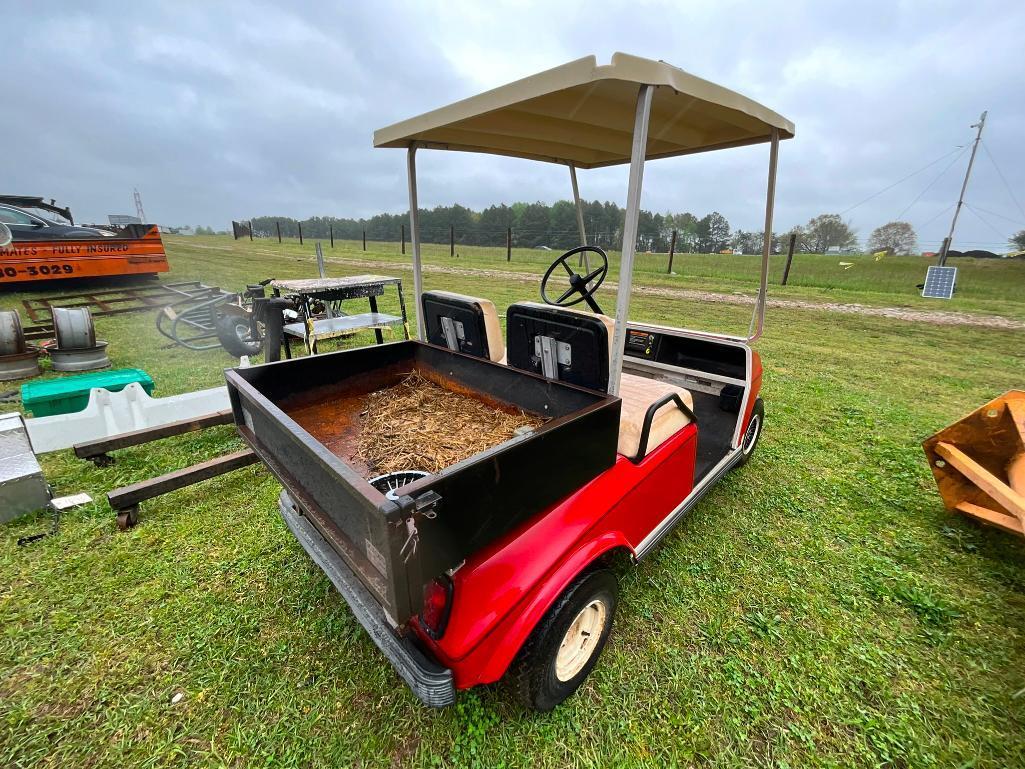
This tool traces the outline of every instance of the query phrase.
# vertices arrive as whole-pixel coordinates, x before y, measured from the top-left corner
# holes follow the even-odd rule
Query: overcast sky
[[[138,186],[150,221],[228,228],[231,219],[267,214],[361,216],[406,210],[404,152],[371,148],[373,129],[593,52],[604,63],[618,50],[665,61],[754,98],[796,123],[796,137],[781,146],[775,228],[780,231],[822,212],[845,212],[863,238],[876,226],[899,216],[945,168],[947,172],[902,215],[917,228],[921,247],[932,248],[944,237],[968,157],[954,154],[857,208],[859,201],[971,141],[980,111],[989,109],[983,144],[958,228],[955,246],[1006,249],[1006,237],[1025,226],[1025,217],[990,160],[994,158],[1018,201],[1025,205],[1025,4],[1019,0],[960,2],[596,2],[522,2],[368,3],[48,2],[5,2],[2,18],[6,75],[2,192],[51,196],[69,205],[81,221],[104,221],[107,213],[134,213],[132,189]],[[767,150],[762,146],[653,162],[646,169],[643,206],[654,211],[721,211],[735,228],[758,229],[762,218]],[[424,152],[419,157],[421,207],[459,202],[478,209],[494,202],[556,200],[571,195],[564,167],[460,153]],[[581,196],[624,203],[626,171],[621,168],[580,172]]]

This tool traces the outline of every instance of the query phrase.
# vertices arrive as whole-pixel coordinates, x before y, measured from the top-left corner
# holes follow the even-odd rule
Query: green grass
[[[460,695],[457,706],[441,712],[422,709],[391,670],[331,586],[288,533],[276,512],[277,483],[260,467],[252,467],[144,504],[138,528],[119,534],[102,492],[239,446],[230,427],[117,452],[115,465],[99,469],[62,451],[42,458],[58,494],[87,490],[99,501],[65,516],[60,535],[19,550],[15,538],[45,528],[46,516],[30,516],[0,530],[0,766],[587,766],[654,765],[734,767],[773,766],[1013,767],[1025,764],[1025,549],[1021,541],[944,512],[919,446],[921,439],[998,393],[1020,385],[1025,361],[1021,332],[933,325],[818,311],[772,308],[759,348],[765,363],[766,431],[755,459],[712,491],[648,560],[625,575],[615,630],[601,662],[578,695],[547,717],[522,713],[496,685]],[[174,279],[199,279],[237,289],[250,280],[313,275],[312,247],[207,239],[169,241]],[[200,353],[167,347],[148,314],[98,319],[100,336],[109,340],[114,363],[147,369],[164,395],[219,383],[232,358],[218,350]],[[745,328],[748,308],[638,295],[632,317],[693,327]],[[1022,273],[1002,262],[1003,277],[965,268],[960,309],[1023,316],[1020,295],[1000,287]],[[536,295],[536,285],[512,277],[427,273],[426,286],[491,296],[499,306]],[[823,276],[816,285],[785,290],[803,298],[921,306],[914,294],[861,283],[829,288]],[[640,271],[638,283],[750,292],[741,257],[729,257],[719,274],[670,278]],[[431,256],[431,264],[503,270],[505,264],[486,255]],[[409,277],[398,255],[370,254],[381,272]],[[537,274],[548,255],[516,253],[511,267]],[[329,274],[366,273],[367,268],[331,263]],[[366,258],[339,248],[327,256]],[[23,296],[7,294],[0,303],[10,307]]]
[[[780,287],[786,255],[771,256],[769,277],[773,297],[847,302],[925,309],[993,313],[1025,319],[1025,303],[1021,302],[1025,288],[1025,259],[952,259],[950,264],[959,268],[956,297],[947,303],[921,297],[916,285],[923,283],[927,266],[936,261],[919,257],[887,257],[877,262],[872,256],[795,254],[787,287]],[[635,282],[641,285],[681,287],[714,291],[754,293],[760,270],[760,257],[739,255],[676,254],[673,267],[675,275],[667,275],[668,254],[636,254]],[[505,247],[456,246],[456,254],[451,256],[448,244],[424,244],[422,251],[426,264],[467,269],[504,269],[541,274],[558,253],[535,249],[514,249],[507,263]],[[275,240],[242,241],[236,244],[226,239],[196,238],[178,241],[194,253],[206,246],[258,253],[257,259],[279,253],[308,259],[313,249],[312,242],[286,241],[279,245]],[[337,241],[334,249],[323,243],[326,257],[381,260],[408,267],[412,247],[407,243],[404,256],[398,243],[368,243],[366,253],[358,241]],[[619,252],[610,252],[610,280],[618,277]]]

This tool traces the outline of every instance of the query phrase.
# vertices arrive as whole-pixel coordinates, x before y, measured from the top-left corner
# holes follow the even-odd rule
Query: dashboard
[[[646,361],[658,369],[670,368],[708,375],[714,380],[743,384],[746,379],[748,351],[746,346],[741,343],[698,338],[673,330],[631,325],[627,328],[625,350],[627,361]]]

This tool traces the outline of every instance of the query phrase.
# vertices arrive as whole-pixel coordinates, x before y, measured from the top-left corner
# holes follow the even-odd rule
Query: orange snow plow
[[[924,441],[923,445],[945,506],[1003,530],[1025,537],[1025,391],[1012,390],[993,400]]]
[[[15,240],[7,246],[0,248],[0,284],[76,278],[140,275],[153,275],[170,270],[159,230],[156,225],[129,225],[117,235],[47,240]]]

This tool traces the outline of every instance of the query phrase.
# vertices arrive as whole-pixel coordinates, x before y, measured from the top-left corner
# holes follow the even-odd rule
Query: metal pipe
[[[609,375],[608,393],[612,395],[618,395],[624,356],[625,340],[632,286],[632,273],[635,253],[644,164],[646,153],[649,123],[654,87],[646,84],[639,87],[633,133],[630,167],[616,310],[615,327],[612,343],[612,356]]]
[[[575,167],[570,163],[569,168],[573,195],[581,246],[587,245],[586,229],[585,228],[582,204],[580,198],[577,177]],[[580,264],[584,267],[585,275],[590,273],[588,252],[581,252],[581,257]]]
[[[773,126],[771,136],[765,217],[765,224],[763,240],[763,250],[759,290],[754,312],[749,329],[748,342],[752,343],[762,336],[764,325],[764,320],[767,290],[767,280],[772,241],[772,229],[779,142],[779,130]]]
[[[972,150],[960,194],[952,220],[949,233],[943,244],[938,262],[939,267],[945,265],[947,257],[960,211],[964,203],[964,199],[971,173],[987,115],[985,110],[981,115],[978,123],[970,127],[977,127],[977,134],[973,144]]]
[[[417,338],[424,342],[426,338],[422,306],[422,271],[418,207],[417,198],[416,171],[415,161],[416,145],[414,144],[408,148],[407,157],[408,185],[409,196],[411,240],[413,261],[414,295],[417,324]]]

